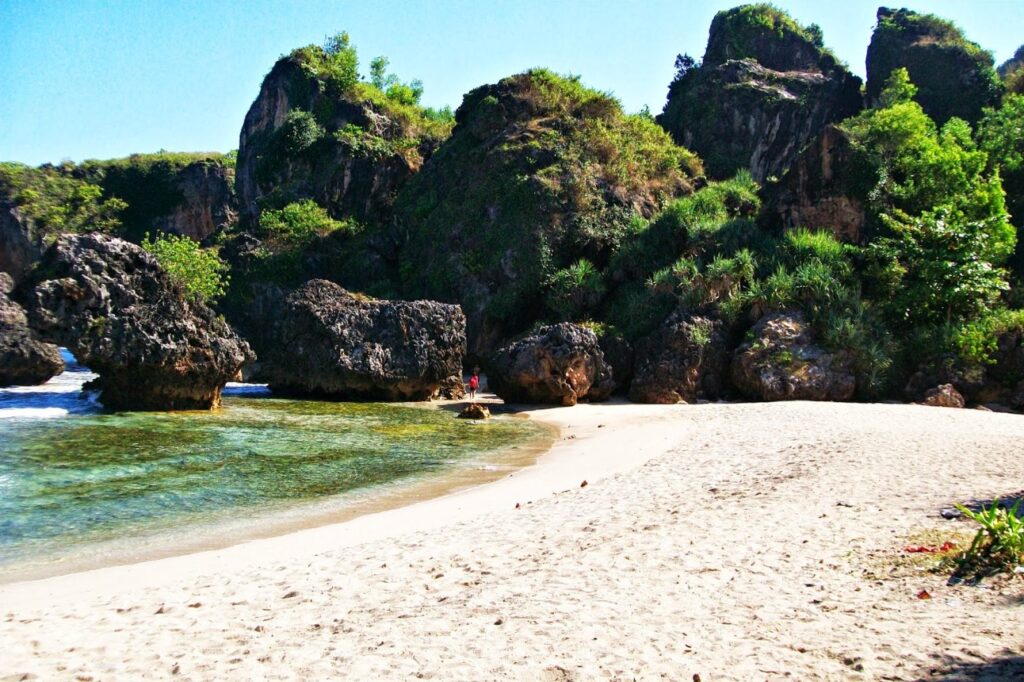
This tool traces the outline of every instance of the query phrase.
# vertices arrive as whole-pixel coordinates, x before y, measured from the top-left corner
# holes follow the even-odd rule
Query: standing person
[[[476,395],[479,388],[479,367],[474,367],[472,375],[469,381],[469,392],[471,400],[476,400]]]

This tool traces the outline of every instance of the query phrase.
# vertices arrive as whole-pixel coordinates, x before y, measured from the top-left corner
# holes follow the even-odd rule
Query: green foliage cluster
[[[999,172],[1006,195],[1006,205],[1012,221],[1017,226],[1017,252],[1010,262],[1019,282],[1024,276],[1024,94],[1011,94],[1005,97],[1000,107],[985,109],[983,118],[979,123],[976,136],[979,149],[988,153],[988,167],[990,172]]]
[[[1020,499],[1009,509],[1002,506],[997,498],[990,506],[974,511],[962,505],[956,505],[959,511],[980,526],[971,544],[962,557],[958,573],[968,572],[979,576],[1003,570],[1011,570],[1024,563],[1024,522],[1019,513]]]
[[[196,302],[212,304],[226,293],[229,281],[228,266],[219,256],[216,249],[204,248],[188,237],[170,234],[161,234],[154,237],[147,235],[141,244],[142,248],[152,254],[171,279],[180,285],[189,299]]]
[[[54,237],[62,233],[94,231],[115,233],[121,228],[121,217],[127,207],[125,201],[117,197],[104,197],[102,187],[81,178],[72,163],[59,166],[45,165],[35,168],[13,162],[1,162],[0,167],[0,198],[10,201],[28,218],[34,222],[40,235],[45,238]]]
[[[262,233],[269,245],[278,249],[288,249],[307,246],[317,238],[323,238],[337,231],[343,231],[351,235],[358,231],[358,225],[350,220],[334,220],[325,209],[311,199],[291,203],[278,210],[268,210],[263,212],[260,222]]]

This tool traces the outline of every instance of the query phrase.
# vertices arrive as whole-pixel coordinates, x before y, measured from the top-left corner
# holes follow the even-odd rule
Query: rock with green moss
[[[1000,96],[1001,86],[995,70],[991,53],[965,38],[960,29],[950,22],[929,14],[921,14],[905,9],[896,10],[882,7],[877,11],[877,23],[867,53],[867,96],[870,102],[877,102],[891,73],[899,67],[907,68],[911,80],[918,89],[915,99],[939,126],[955,116],[973,123],[979,119],[983,108],[995,104]]]
[[[1024,45],[1018,48],[1013,57],[1002,64],[997,71],[999,75],[1003,80],[1007,92],[1024,95]]]
[[[471,352],[484,353],[495,348],[500,340],[529,327],[544,314],[544,289],[558,271],[583,258],[600,269],[638,216],[649,217],[674,197],[692,192],[692,183],[703,173],[697,157],[678,145],[648,117],[625,114],[616,99],[583,86],[578,80],[537,69],[468,92],[458,110],[453,134],[402,191],[396,204],[395,242],[401,245],[400,273],[407,295],[459,302],[467,315]]]
[[[253,228],[263,208],[279,208],[299,200],[312,199],[326,208],[334,218],[353,218],[361,222],[387,223],[395,194],[448,134],[451,122],[433,116],[413,102],[397,101],[371,84],[337,76],[335,61],[354,50],[345,43],[340,54],[315,46],[298,49],[277,62],[265,79],[245,118],[240,137],[236,182],[242,227]]]
[[[702,65],[684,64],[669,89],[668,101],[658,120],[678,142],[700,154],[711,177],[725,178],[746,167],[758,181],[781,176],[804,146],[828,124],[855,114],[861,107],[860,80],[821,45],[818,31],[802,26],[781,11],[767,4],[747,5],[718,13],[713,21]]]
[[[629,399],[634,402],[663,404],[688,403],[701,399],[717,400],[722,394],[729,364],[728,334],[723,321],[711,317],[691,314],[678,310],[664,322],[660,328],[637,344],[635,374],[629,389]]]

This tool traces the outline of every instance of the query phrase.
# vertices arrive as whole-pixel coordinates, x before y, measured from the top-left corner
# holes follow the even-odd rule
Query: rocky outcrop
[[[396,116],[378,103],[351,90],[340,92],[294,54],[278,61],[263,81],[260,92],[246,114],[240,136],[236,181],[241,224],[248,229],[257,223],[262,199],[272,198],[275,205],[312,198],[336,218],[353,217],[362,222],[388,223],[396,191],[414,174],[442,139],[433,132],[417,130],[409,121]]]
[[[68,347],[78,360],[100,376],[92,387],[100,390],[100,401],[109,409],[140,410],[206,409],[219,405],[222,388],[253,355],[248,345],[234,334],[230,327],[203,304],[189,302],[149,253],[126,241],[98,234],[61,236],[43,255],[39,266],[18,290],[25,303],[30,325],[43,339]]]
[[[537,333],[496,351],[490,359],[487,373],[489,385],[498,396],[509,403],[541,403],[571,406],[581,400],[600,401],[609,397],[614,387],[612,371],[606,363],[595,334],[588,329],[570,322],[540,328]]]
[[[176,188],[182,199],[168,214],[157,217],[153,224],[153,230],[183,235],[201,243],[219,230],[236,221],[236,211],[234,189],[234,169],[223,164],[199,161],[187,165],[177,173],[175,180]]]
[[[839,240],[851,243],[860,243],[867,237],[865,227],[867,218],[863,201],[853,196],[850,164],[853,154],[848,135],[840,128],[830,125],[825,128],[814,142],[802,152],[777,185],[767,188],[768,197],[764,204],[763,215],[765,224],[776,229],[790,229],[803,227],[813,230],[828,230]]]
[[[544,70],[532,70],[470,91],[457,111],[453,134],[405,187],[396,202],[396,242],[400,242],[402,283],[413,295],[460,302],[467,316],[470,351],[483,356],[494,350],[501,340],[527,329],[543,314],[544,284],[559,270],[585,257],[595,262],[606,262],[615,244],[627,233],[634,215],[650,217],[674,197],[692,193],[692,184],[702,172],[695,155],[675,145],[666,133],[645,119],[626,116],[618,102],[575,81]],[[628,158],[644,158],[644,164],[621,163]]]
[[[748,5],[717,13],[712,24],[707,48],[702,64],[680,72],[669,88],[668,102],[658,120],[679,143],[699,153],[711,178],[725,178],[746,167],[758,182],[783,175],[806,144],[812,141],[826,125],[843,120],[861,110],[860,80],[815,42],[810,32],[776,9],[766,5]]]
[[[287,296],[270,332],[271,345],[261,355],[261,376],[273,390],[285,393],[335,398],[396,401],[429,399],[452,375],[460,375],[465,348],[465,318],[458,306],[428,301],[391,301],[371,299],[351,293],[327,280],[312,280]]]
[[[19,306],[8,298],[14,286],[13,279],[6,273],[0,272],[0,387],[15,385],[36,385],[44,383],[63,371],[64,364],[58,348],[51,344],[42,343],[34,338],[28,326],[25,313]]]
[[[927,391],[922,402],[925,406],[956,408],[963,408],[965,405],[964,397],[950,384],[943,384]]]
[[[38,261],[42,251],[40,240],[33,223],[12,201],[0,201],[0,273],[7,273],[16,284],[21,281],[30,268]]]
[[[840,401],[851,399],[857,387],[851,359],[842,353],[829,353],[816,343],[809,325],[801,313],[784,312],[765,315],[753,328],[751,341],[743,343],[735,352],[731,367],[732,384],[748,398],[767,401],[790,400]]]
[[[877,23],[867,53],[866,63],[867,75],[866,93],[869,102],[877,102],[892,71],[900,67],[906,68],[912,82],[918,89],[915,99],[929,116],[940,126],[955,116],[976,124],[984,107],[997,104],[1001,88],[993,63],[992,55],[973,42],[968,41],[954,24],[934,16],[903,9],[896,10],[882,7],[877,11]]]
[[[729,361],[728,342],[723,323],[708,317],[678,312],[668,318],[660,328],[637,344],[635,374],[629,390],[629,399],[634,402],[668,404],[683,402],[694,402],[699,399],[714,400],[721,396]]]

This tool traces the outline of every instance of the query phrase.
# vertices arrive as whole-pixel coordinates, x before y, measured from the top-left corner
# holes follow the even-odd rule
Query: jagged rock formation
[[[982,108],[997,103],[1001,88],[993,63],[992,55],[973,42],[968,41],[954,24],[934,16],[903,9],[896,10],[883,7],[877,11],[877,23],[866,55],[867,79],[866,92],[869,102],[877,102],[886,81],[895,68],[907,68],[911,82],[919,88],[915,99],[929,116],[940,126],[955,115],[973,124],[980,118]]]
[[[261,374],[273,390],[291,394],[339,398],[396,401],[429,399],[452,375],[460,375],[465,347],[465,317],[457,306],[428,301],[390,301],[370,299],[350,293],[334,283],[323,280],[312,280],[287,296],[269,334],[269,344],[261,353]]]
[[[537,333],[498,350],[491,356],[487,370],[489,386],[501,398],[510,403],[544,403],[571,406],[582,400],[598,401],[609,398],[614,386],[611,368],[606,364],[596,336],[592,331],[570,322],[540,328]]]
[[[8,298],[14,287],[13,279],[7,274],[0,271],[0,387],[15,385],[34,385],[41,384],[62,372],[64,364],[58,348],[51,344],[42,343],[34,338],[28,326],[26,315],[20,307]]]
[[[219,405],[222,386],[237,375],[243,363],[254,359],[248,345],[205,305],[189,302],[151,255],[129,242],[98,234],[61,236],[43,255],[39,266],[18,290],[25,303],[30,325],[43,339],[67,346],[80,362],[99,374],[97,385],[103,405],[110,409],[139,410],[206,409]]]
[[[819,44],[810,31],[769,5],[746,5],[718,13],[713,20],[702,65],[680,71],[669,89],[668,101],[658,120],[678,142],[695,151],[704,161],[710,178],[725,178],[746,167],[759,183],[771,177],[781,177],[802,149],[829,123],[837,122],[861,110],[860,81]]]
[[[374,98],[371,92],[357,86],[341,91],[304,61],[301,50],[278,61],[264,80],[259,93],[245,117],[240,136],[236,183],[242,227],[251,228],[256,224],[262,203],[280,206],[295,200],[314,199],[336,218],[352,217],[362,222],[388,223],[396,191],[416,172],[445,136],[446,126],[423,127],[423,123],[389,110],[384,99]]]
[[[458,415],[459,418],[476,420],[489,419],[491,416],[489,409],[484,405],[476,403],[471,403],[464,408]]]
[[[0,201],[0,273],[7,273],[15,284],[21,281],[32,265],[37,262],[42,250],[39,237],[33,223],[14,203],[7,201]]]
[[[634,215],[649,217],[673,197],[692,192],[691,181],[702,172],[696,157],[673,144],[665,132],[643,117],[625,115],[617,101],[545,70],[533,70],[469,92],[456,113],[456,126],[451,136],[402,191],[396,204],[396,241],[401,241],[403,284],[412,295],[460,302],[468,318],[470,350],[483,355],[496,347],[500,340],[530,327],[542,311],[541,291],[553,273],[584,256],[599,265],[607,261],[612,247],[627,231]],[[644,157],[642,165],[629,160]]]
[[[791,400],[842,401],[853,397],[856,385],[851,359],[843,353],[829,353],[816,344],[810,327],[801,313],[784,312],[765,315],[752,329],[753,340],[743,343],[735,352],[731,367],[731,377],[734,386],[748,398],[767,401]]]
[[[850,164],[853,157],[849,136],[840,128],[830,124],[798,157],[778,184],[767,189],[768,197],[763,209],[763,223],[771,227],[786,229],[802,227],[831,231],[837,239],[851,243],[860,243],[866,238],[865,229],[867,218],[864,203],[853,195],[852,181],[850,177]]]
[[[668,404],[691,402],[701,399],[714,400],[720,397],[729,361],[728,342],[723,323],[719,320],[678,311],[670,316],[657,331],[637,344],[635,374],[629,390],[629,399],[634,402]]]

